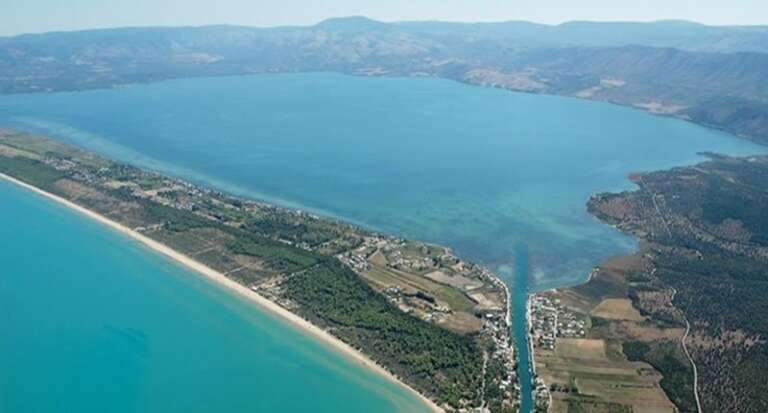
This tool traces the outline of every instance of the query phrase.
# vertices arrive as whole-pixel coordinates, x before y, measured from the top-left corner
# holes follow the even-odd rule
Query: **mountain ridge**
[[[313,26],[261,28],[230,26],[124,28],[23,35],[0,39],[0,93],[28,93],[101,88],[179,78],[270,73],[329,71],[366,76],[429,76],[523,92],[563,95],[633,106],[659,114],[679,117],[768,143],[768,114],[763,109],[768,101],[768,27],[729,28],[684,24],[678,22],[632,23],[571,22],[563,25],[549,26],[526,22],[474,23],[424,22],[385,23],[358,16],[325,20]]]

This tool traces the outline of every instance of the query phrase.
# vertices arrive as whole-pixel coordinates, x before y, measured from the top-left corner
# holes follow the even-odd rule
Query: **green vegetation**
[[[741,360],[728,360],[736,363],[734,370],[735,372],[735,381],[741,385],[749,388],[751,394],[764,395],[768,394],[768,380],[765,380],[765,366],[768,366],[768,354],[763,346],[756,346],[739,355]],[[743,411],[756,412],[766,411],[766,403],[764,397],[743,399],[742,404]]]
[[[154,203],[146,202],[143,209],[146,217],[150,222],[162,223],[167,230],[174,232],[182,232],[197,228],[201,228],[211,226],[210,222],[189,212]]]
[[[568,403],[567,413],[632,413],[632,407],[613,403],[596,402],[581,398],[583,399],[577,399],[569,400]]]
[[[647,361],[663,375],[661,385],[667,395],[674,404],[682,411],[695,411],[696,407],[693,392],[692,378],[693,373],[689,365],[681,361],[676,357],[666,352],[662,357],[652,357]]]
[[[471,311],[475,308],[475,303],[470,300],[463,292],[455,288],[443,286],[440,290],[440,296],[443,300],[444,298],[451,308],[460,311]]]
[[[592,328],[599,328],[608,326],[610,322],[606,319],[601,317],[598,317],[594,316],[590,318]]]
[[[301,312],[316,323],[330,327],[334,333],[356,348],[376,348],[372,355],[377,362],[393,368],[394,373],[427,389],[441,401],[458,406],[460,399],[474,400],[479,396],[477,391],[481,377],[476,374],[482,364],[482,353],[472,337],[456,334],[403,313],[395,308],[382,296],[376,293],[353,272],[336,261],[330,259],[290,277],[285,284],[287,295],[300,304]]]
[[[635,304],[656,323],[681,326],[683,316],[689,320],[696,339],[689,344],[699,371],[699,392],[705,411],[731,411],[760,412],[768,410],[768,373],[768,345],[763,338],[768,335],[768,215],[765,211],[768,201],[768,157],[734,158],[710,154],[712,160],[697,166],[644,174],[638,191],[596,197],[589,206],[595,214],[627,231],[643,234],[646,242],[644,251],[656,271],[636,280],[629,294]],[[624,342],[624,352],[629,359],[647,361],[663,374],[662,387],[681,410],[694,410],[691,367],[682,353],[679,341]],[[683,315],[658,302],[669,296],[673,288],[677,292],[673,304]],[[617,214],[611,207],[618,200],[631,207]]]
[[[622,343],[622,350],[627,359],[631,361],[644,361],[646,355],[650,349],[650,347],[647,343],[640,341],[633,341],[635,340]]]
[[[54,169],[49,167],[37,160],[19,157],[8,158],[0,156],[0,172],[17,178],[29,184],[48,191],[56,192],[54,184],[58,180],[64,177],[64,174]]]
[[[574,288],[579,294],[590,299],[590,300],[598,303],[607,298],[621,298],[625,296],[627,292],[626,286],[604,279],[601,277],[595,277],[591,282],[579,285]]]
[[[285,219],[255,219],[249,221],[245,227],[248,231],[278,237],[282,239],[290,240],[295,243],[306,243],[313,246],[335,239],[339,234],[335,228],[328,228],[324,231],[320,231],[310,225],[303,223],[296,225],[295,223]]]
[[[485,393],[486,399],[490,401],[487,406],[492,413],[513,413],[517,410],[514,407],[503,404],[503,395],[499,386],[498,378],[504,376],[504,366],[500,359],[496,358],[492,358],[488,360],[486,369],[485,382],[486,380]]]
[[[482,390],[483,360],[494,348],[494,339],[483,333],[461,334],[403,311],[336,257],[371,240],[390,248],[399,248],[399,239],[370,233],[352,226],[303,213],[235,198],[125,165],[119,165],[86,152],[41,139],[0,130],[0,171],[109,217],[205,264],[311,321],[367,355],[427,396],[458,409],[488,403],[493,413],[513,412],[514,389],[499,390],[501,383],[510,379],[512,362],[499,357],[486,372],[487,386]],[[472,310],[474,303],[460,291],[441,284],[434,284],[451,310]],[[475,278],[483,289],[498,294],[499,290],[485,279]],[[418,274],[409,274],[419,281],[434,283]],[[414,242],[415,249],[433,248]]]
[[[683,411],[695,411],[696,407],[693,395],[692,371],[689,365],[679,359],[680,355],[675,355],[678,350],[678,344],[667,342],[650,344],[640,341],[628,341],[623,343],[623,352],[629,361],[642,361],[650,364],[664,376],[660,384],[671,401]]]
[[[226,246],[232,253],[248,255],[258,258],[264,261],[265,265],[277,271],[290,273],[301,270],[316,264],[320,258],[315,254],[281,244],[272,240],[250,234],[235,232],[238,237],[235,241]]]

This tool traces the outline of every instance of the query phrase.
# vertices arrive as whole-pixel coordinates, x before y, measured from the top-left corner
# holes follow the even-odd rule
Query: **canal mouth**
[[[530,253],[527,244],[521,243],[514,247],[514,260],[512,266],[502,266],[498,268],[500,274],[507,282],[510,288],[511,324],[511,333],[517,352],[517,373],[520,386],[520,413],[529,413],[533,411],[533,384],[534,376],[529,345],[529,327],[527,315],[528,307],[529,283],[530,268],[529,261]]]

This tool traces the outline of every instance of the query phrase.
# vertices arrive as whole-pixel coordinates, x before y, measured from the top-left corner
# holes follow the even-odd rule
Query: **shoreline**
[[[533,333],[531,332],[530,323],[532,313],[531,298],[534,294],[529,294],[526,300],[526,329],[527,345],[529,353],[528,356],[530,365],[530,369],[533,376],[536,377],[535,355],[535,351],[533,341]]]
[[[112,84],[93,87],[56,89],[47,91],[29,91],[0,93],[0,96],[32,95],[50,93],[63,93],[118,90],[138,86],[147,86],[170,81],[179,81],[200,78],[218,78],[273,75],[314,74],[330,73],[345,76],[369,78],[432,79],[439,79],[477,88],[490,89],[496,89],[510,93],[564,98],[604,104],[637,111],[652,116],[661,118],[672,119],[731,136],[737,139],[751,142],[759,146],[768,146],[767,138],[754,133],[732,131],[723,126],[703,121],[693,119],[680,113],[667,113],[655,111],[631,102],[624,103],[611,100],[588,97],[584,97],[554,92],[544,92],[493,86],[470,82],[459,78],[436,75],[422,76],[410,74],[398,75],[368,75],[355,72],[333,71],[309,71],[248,72],[218,75],[169,77],[152,80]]]
[[[314,338],[354,363],[359,365],[401,387],[422,401],[431,412],[440,413],[445,412],[437,404],[402,381],[393,374],[372,360],[366,355],[350,346],[326,331],[241,284],[228,278],[223,274],[163,244],[137,232],[117,222],[68,200],[7,175],[0,172],[0,178],[17,186],[53,201],[93,220],[138,242],[147,248],[202,276],[209,281],[248,301],[252,304],[277,316],[289,324]]]
[[[528,357],[531,375],[531,390],[532,392],[531,397],[533,405],[532,408],[535,411],[537,403],[537,391],[538,377],[536,367],[536,358],[533,333],[531,328],[532,312],[532,297],[537,293],[529,293],[526,298],[526,318],[525,322],[526,328],[526,338],[528,350]],[[551,394],[549,395],[550,401],[549,406],[551,406]]]

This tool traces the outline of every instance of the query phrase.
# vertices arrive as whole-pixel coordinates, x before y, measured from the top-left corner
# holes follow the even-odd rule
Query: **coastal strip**
[[[536,348],[534,344],[536,339],[533,327],[533,309],[534,303],[533,301],[536,294],[531,293],[526,298],[526,317],[525,321],[526,329],[526,343],[528,350],[528,357],[530,369],[532,376],[531,391],[531,395],[533,406],[533,411],[547,411],[552,404],[552,396],[545,381],[537,375],[536,358]]]
[[[77,212],[118,232],[137,241],[152,250],[203,276],[210,281],[243,298],[263,309],[275,314],[295,327],[307,333],[319,341],[327,345],[350,360],[381,376],[405,389],[423,402],[433,412],[445,412],[438,406],[434,402],[403,382],[397,377],[366,356],[324,330],[257,293],[203,264],[125,226],[102,215],[74,203],[68,200],[21,181],[0,172],[0,178],[55,202]]]

